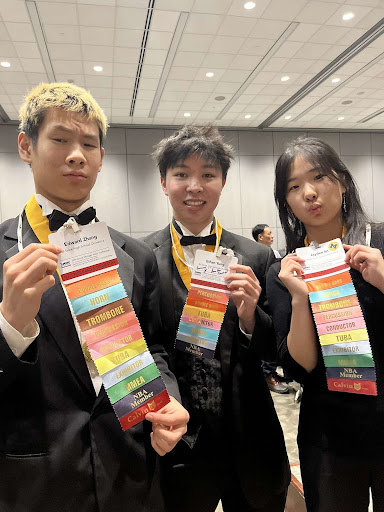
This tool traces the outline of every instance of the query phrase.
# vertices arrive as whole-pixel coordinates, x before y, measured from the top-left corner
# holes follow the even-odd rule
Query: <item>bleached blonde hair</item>
[[[80,113],[85,115],[88,119],[96,121],[99,129],[100,141],[100,146],[107,132],[108,124],[106,116],[96,101],[89,92],[78,86],[69,83],[62,82],[58,83],[42,83],[35,87],[25,96],[24,101],[19,111],[19,118],[20,122],[19,127],[20,132],[24,132],[32,141],[35,144],[38,138],[38,130],[44,119],[47,111],[52,108],[60,108],[67,111]]]

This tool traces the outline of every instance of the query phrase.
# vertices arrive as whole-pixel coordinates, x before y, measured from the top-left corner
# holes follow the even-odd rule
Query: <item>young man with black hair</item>
[[[190,414],[190,424],[181,444],[161,461],[165,463],[167,509],[171,512],[214,512],[220,498],[225,512],[283,512],[290,475],[282,431],[261,368],[260,359],[264,353],[274,347],[272,323],[266,308],[264,285],[266,272],[274,259],[272,251],[245,238],[226,231],[214,216],[214,211],[219,201],[233,154],[232,148],[226,144],[215,127],[186,126],[157,145],[154,156],[159,167],[162,190],[169,198],[173,211],[173,219],[171,224],[145,238],[146,243],[153,249],[158,262],[162,289],[161,312],[170,343],[167,347],[170,359],[170,365],[178,380],[183,404]],[[190,286],[192,268],[197,250],[215,250],[215,245],[232,250],[238,259],[226,279],[230,297],[213,359],[199,357],[174,349],[174,342],[180,319]]]

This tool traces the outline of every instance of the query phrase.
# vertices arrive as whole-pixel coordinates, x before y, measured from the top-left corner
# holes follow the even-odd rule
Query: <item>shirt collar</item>
[[[42,214],[45,216],[50,215],[53,211],[55,209],[67,214],[77,215],[92,205],[90,200],[85,201],[80,207],[70,212],[65,211],[46,198],[40,194],[35,194],[37,202],[41,206],[42,210]]]
[[[178,221],[176,220],[174,221],[177,223],[181,230],[184,236],[207,236],[210,234],[211,230],[212,222],[209,223],[201,232],[196,235],[189,230]],[[179,238],[180,240],[182,236],[181,234],[177,232]]]

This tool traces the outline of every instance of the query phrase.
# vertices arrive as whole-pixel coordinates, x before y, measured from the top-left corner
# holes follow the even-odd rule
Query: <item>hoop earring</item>
[[[342,195],[342,208],[345,214],[346,213],[347,213],[346,199],[345,194],[344,192]]]

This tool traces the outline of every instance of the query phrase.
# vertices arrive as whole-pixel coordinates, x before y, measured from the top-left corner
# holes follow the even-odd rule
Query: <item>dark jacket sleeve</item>
[[[37,361],[38,355],[37,344],[35,340],[19,359],[13,354],[0,329],[0,393],[6,390],[8,386],[20,379],[19,378],[20,372],[34,372],[34,366]],[[1,270],[0,275],[0,302],[3,300],[3,266],[6,259],[5,253],[1,250],[0,255],[0,266]]]
[[[269,361],[274,361],[276,358],[276,344],[274,338],[274,334],[268,301],[266,291],[266,279],[267,273],[271,265],[276,260],[272,250],[269,250],[263,269],[257,273],[261,288],[261,292],[255,312],[255,327],[252,336],[250,347],[256,350],[262,360]]]
[[[291,303],[291,297],[288,291],[284,285],[280,280],[278,276],[282,263],[278,262],[272,265],[269,270],[267,276],[267,295],[272,317],[276,338],[278,360],[283,367],[296,381],[304,383],[308,375],[307,371],[292,358],[289,352],[287,344],[287,338],[290,328],[292,310]]]

